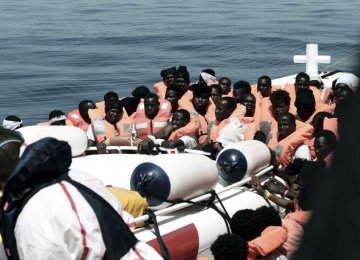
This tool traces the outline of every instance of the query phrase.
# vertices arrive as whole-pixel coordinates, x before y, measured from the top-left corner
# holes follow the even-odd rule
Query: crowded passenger
[[[231,83],[232,83],[230,79],[231,78],[226,77],[222,77],[219,79],[219,83],[221,87],[221,94],[227,96],[232,96],[231,89]]]
[[[244,94],[251,93],[251,84],[250,86],[249,82],[240,80],[235,83],[233,87],[233,96],[235,99],[237,103],[241,103],[241,101],[243,97]]]
[[[88,113],[89,109],[95,109],[96,107],[95,103],[91,100],[84,100],[79,103],[78,108],[77,110],[72,111],[68,113],[67,118],[70,122],[71,120],[72,125],[81,129],[86,132],[88,128],[91,123],[91,120]]]
[[[5,129],[15,130],[20,128],[23,127],[23,123],[21,119],[17,116],[13,115],[8,115],[10,116],[5,117],[2,124],[2,127],[7,128]]]
[[[211,88],[211,99],[214,104],[216,104],[218,100],[222,97],[221,90],[221,86],[218,84],[214,84],[210,86]]]
[[[164,98],[166,90],[166,89],[170,84],[174,82],[175,78],[176,71],[176,67],[175,66],[170,68],[165,69],[160,72],[160,76],[162,77],[162,81],[157,83],[154,85],[154,89],[157,94],[160,98]]]

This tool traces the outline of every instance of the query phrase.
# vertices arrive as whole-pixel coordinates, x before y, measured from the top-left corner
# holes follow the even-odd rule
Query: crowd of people
[[[69,125],[78,127],[86,133],[89,146],[96,146],[101,154],[105,152],[108,145],[128,145],[137,146],[139,153],[151,153],[155,145],[167,148],[190,148],[210,152],[215,155],[222,149],[231,143],[249,140],[257,140],[266,144],[270,149],[274,166],[273,177],[264,184],[255,176],[252,183],[256,192],[274,205],[278,205],[286,210],[287,214],[282,216],[272,207],[264,207],[254,210],[243,210],[236,213],[232,218],[230,223],[232,234],[221,235],[210,248],[216,259],[254,259],[258,257],[269,257],[269,259],[291,259],[300,243],[304,225],[308,222],[314,208],[313,200],[332,163],[332,157],[338,141],[338,125],[344,114],[344,105],[354,97],[353,85],[345,79],[340,78],[334,81],[331,88],[324,88],[320,78],[312,79],[304,72],[297,74],[295,82],[280,86],[273,85],[270,76],[261,76],[254,85],[242,80],[233,83],[228,77],[217,78],[213,69],[204,69],[195,83],[190,83],[190,75],[185,65],[162,70],[160,74],[162,78],[151,90],[145,86],[139,86],[132,91],[132,96],[122,97],[112,91],[105,93],[103,101],[84,100],[79,103],[78,108],[66,114],[60,110],[54,110],[49,113],[49,120],[38,125]],[[1,149],[10,145],[13,150],[6,152],[7,156],[14,154],[14,158],[18,155],[16,150],[22,142],[21,137],[5,131],[4,136],[10,136],[11,143],[0,144]],[[19,117],[13,115],[5,118],[2,127],[14,131],[24,125]],[[22,168],[5,159],[9,171],[0,175],[6,192],[6,181],[12,171],[22,174]],[[26,252],[31,243],[31,238],[24,237],[19,243],[23,243],[23,251],[18,252],[26,258]],[[136,241],[128,247],[136,253]],[[99,250],[98,255],[104,255],[104,251]],[[20,224],[14,235],[20,232]]]

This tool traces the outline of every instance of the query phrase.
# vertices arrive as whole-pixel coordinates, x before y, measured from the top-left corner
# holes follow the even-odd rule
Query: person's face
[[[323,121],[324,119],[319,115],[315,115],[312,120],[311,123],[311,124],[314,128],[314,133],[318,132],[322,130],[323,130]]]
[[[319,137],[315,138],[314,143],[315,152],[316,156],[319,160],[323,160],[328,155],[332,152],[331,146],[330,148],[326,143],[325,138],[322,136]]]
[[[172,107],[172,111],[173,111],[177,110],[178,106],[178,99],[177,92],[173,90],[167,90],[165,96],[165,100],[169,101],[170,102]]]
[[[272,104],[273,113],[275,118],[278,118],[279,114],[286,112],[290,111],[289,110],[289,105],[287,105],[283,100],[283,102],[273,105]]]
[[[113,124],[115,124],[120,120],[122,115],[122,111],[117,109],[111,109],[112,110],[108,110],[106,113],[105,119],[110,123]]]
[[[221,97],[222,96],[219,89],[217,88],[212,88],[211,93],[211,97],[214,103],[216,104],[217,102]]]
[[[297,108],[297,113],[303,121],[307,121],[311,116],[314,113],[315,109],[316,108],[312,108],[306,107],[307,108],[302,107],[298,107],[300,108]]]
[[[255,108],[256,100],[254,96],[250,95],[246,95],[243,99],[243,104],[246,108],[246,116],[253,116],[255,112]]]
[[[337,96],[336,94],[337,100],[339,100],[348,99],[350,96],[351,95],[350,92],[343,88],[340,88],[337,92]]]
[[[221,79],[223,80],[219,81],[219,83],[221,87],[221,94],[225,95],[229,93],[231,89],[231,85],[229,80],[225,79]]]
[[[154,98],[149,98],[144,100],[144,104],[145,114],[147,118],[152,119],[156,116],[159,110],[159,107],[160,103]]]
[[[263,80],[262,78],[257,86],[257,89],[261,94],[263,97],[267,97],[270,96],[271,90],[271,84],[269,80],[263,78]]]
[[[193,105],[196,111],[205,111],[207,107],[209,101],[209,97],[207,95],[203,95],[201,94],[197,96],[194,96],[193,99]]]
[[[245,88],[242,88],[238,89],[233,89],[233,96],[236,100],[237,103],[241,103],[241,101],[243,97],[244,94],[248,93],[246,89]]]
[[[336,97],[338,98],[342,89],[349,87],[343,83],[339,83],[335,85],[334,92],[335,97]]]
[[[232,111],[228,108],[227,109],[227,105],[226,101],[222,100],[219,100],[216,105],[215,114],[216,120],[220,122],[226,119],[230,116]]]
[[[289,117],[287,116],[280,116],[278,119],[278,128],[279,138],[282,139],[288,136],[295,131],[295,129],[296,125],[292,123]]]
[[[172,83],[174,82],[175,78],[174,79],[174,74],[170,74],[166,75],[163,79],[163,80],[166,86],[168,86]]]
[[[188,83],[185,79],[181,77],[178,77],[175,79],[175,83],[181,91],[185,91],[188,90]]]
[[[177,113],[175,112],[172,117],[171,123],[174,131],[180,128],[185,126],[188,123],[185,118],[183,114],[181,113]]]
[[[299,89],[304,88],[309,88],[309,81],[304,77],[300,77],[295,83],[295,90],[297,93]]]

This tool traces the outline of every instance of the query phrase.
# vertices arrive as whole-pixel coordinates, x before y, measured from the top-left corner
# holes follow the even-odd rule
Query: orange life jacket
[[[286,242],[282,246],[284,249],[289,260],[290,259],[291,259],[293,255],[297,250],[301,242],[304,230],[302,225],[295,221],[296,220],[288,219],[282,219],[282,226],[286,229],[288,238]]]
[[[158,113],[153,120],[147,118],[145,114],[144,103],[139,104],[134,116],[133,119],[136,131],[140,139],[146,139],[148,135],[152,135],[167,125],[171,116],[171,104],[167,101],[163,99],[159,99],[160,104]]]
[[[267,144],[270,149],[275,150],[276,147],[279,142],[278,137],[278,128],[277,121],[273,121],[275,122],[270,126],[272,126],[270,134],[270,138],[268,144]],[[298,120],[296,120],[296,130],[300,129],[300,128],[306,124]]]
[[[248,242],[248,254],[247,259],[252,260],[257,259],[258,256],[266,256],[270,254],[274,251],[281,247],[286,241],[288,237],[286,229],[280,226],[269,226],[265,229],[264,229],[260,236]]]
[[[154,89],[157,94],[158,95],[160,99],[164,99],[165,97],[166,92],[167,88],[167,87],[163,81],[159,82],[155,84],[154,85]]]
[[[47,121],[43,122],[37,123],[38,126],[48,126],[50,125],[49,121]],[[65,122],[66,126],[73,126],[72,122],[70,120],[66,119]]]
[[[168,140],[173,141],[177,140],[183,136],[192,136],[196,138],[198,134],[199,130],[199,123],[198,118],[192,115],[191,114],[190,122],[186,125],[185,126],[180,128],[175,131],[173,131],[168,139]]]
[[[277,145],[275,149],[275,154],[277,162],[279,162],[283,167],[287,167],[288,165],[292,160],[294,153],[298,146],[302,144],[306,141],[312,138],[314,129],[312,125],[308,124],[304,124],[304,126],[303,126],[287,137],[280,141]]]
[[[67,118],[67,120],[71,121],[72,125],[79,128],[86,132],[89,126],[90,125],[86,122],[84,120],[81,116],[78,109],[76,110],[74,110],[68,113]]]
[[[94,136],[97,143],[101,143],[108,139],[109,139],[116,136],[129,137],[131,136],[132,132],[132,124],[130,120],[126,117],[123,115],[119,122],[116,123],[116,127],[103,118],[99,117],[92,119],[92,123],[91,124],[93,131]]]
[[[257,125],[254,117],[242,117],[240,121],[241,127],[243,128],[244,132],[244,141],[251,140],[253,140],[256,132],[257,130]]]
[[[207,133],[208,133],[208,137],[207,139],[210,144],[211,141],[215,142],[219,135],[220,130],[225,127],[229,122],[230,124],[231,119],[235,118],[239,120],[240,122],[244,115],[244,108],[246,109],[243,105],[238,104],[237,108],[236,108],[230,116],[226,119],[220,122],[218,122],[215,118],[214,120],[209,122],[208,124],[208,128]]]
[[[179,109],[184,109],[190,112],[191,113],[197,113],[192,103],[192,99],[188,100],[187,99],[187,98],[180,101],[179,99]],[[216,107],[214,103],[210,100],[207,107],[205,116],[204,116],[207,121],[208,122],[213,120],[215,116],[215,111]]]

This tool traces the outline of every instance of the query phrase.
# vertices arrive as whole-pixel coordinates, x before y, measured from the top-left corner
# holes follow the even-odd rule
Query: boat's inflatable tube
[[[212,189],[216,184],[218,179],[218,175],[215,162],[208,158],[202,155],[192,154],[165,154],[163,155],[153,156],[151,161],[139,164],[134,170],[130,180],[131,189],[136,190],[143,196],[147,198],[150,208],[156,210],[164,208],[172,204],[167,201],[173,201],[179,199],[190,199],[199,196]]]
[[[72,126],[27,126],[15,130],[21,133],[25,141],[25,145],[29,145],[43,138],[47,137],[51,137],[55,138],[59,140],[68,142],[71,147],[72,152],[72,156],[78,156],[84,153],[87,147],[87,137],[85,132],[79,128]]]
[[[220,181],[223,185],[229,185],[236,182],[240,181],[249,175],[259,171],[265,168],[270,165],[271,156],[269,148],[263,143],[259,141],[252,140],[230,144],[220,152],[216,160],[216,165],[219,173],[219,177]]]
[[[90,155],[83,157],[73,158],[70,168],[80,170],[102,181],[104,185],[109,186],[117,187],[126,189],[130,189],[130,178],[134,170],[140,163],[152,161],[151,160],[153,156],[146,155],[130,154],[103,154],[99,155]]]

